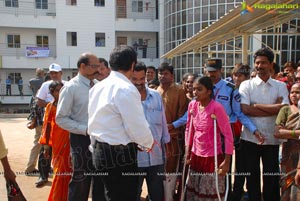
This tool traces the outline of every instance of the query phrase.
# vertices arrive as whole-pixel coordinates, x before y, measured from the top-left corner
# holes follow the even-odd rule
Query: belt
[[[104,148],[107,147],[119,149],[136,149],[137,145],[136,144],[132,142],[127,144],[128,145],[121,145],[123,144],[117,145],[111,145],[107,143],[103,142],[100,142],[96,140],[95,144],[95,148],[102,147]]]

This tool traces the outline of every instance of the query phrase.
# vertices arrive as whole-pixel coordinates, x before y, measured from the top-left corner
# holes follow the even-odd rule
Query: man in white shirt
[[[109,76],[105,79],[97,84],[90,90],[88,112],[89,116],[88,121],[88,133],[96,140],[93,145],[94,149],[93,154],[93,163],[104,185],[106,200],[115,201],[133,201],[137,200],[138,183],[137,166],[137,144],[149,151],[153,144],[153,138],[144,114],[141,102],[141,95],[129,79],[132,75],[134,66],[137,60],[137,55],[132,47],[122,45],[115,48],[111,54],[109,62],[112,70]]]
[[[270,49],[262,48],[257,51],[254,55],[254,65],[257,72],[257,76],[251,80],[247,80],[241,83],[239,90],[241,97],[241,106],[243,113],[249,117],[262,134],[257,136],[252,133],[246,128],[242,131],[240,146],[244,146],[243,150],[247,150],[247,158],[245,159],[247,171],[250,175],[247,178],[247,187],[249,196],[249,200],[261,200],[260,169],[260,159],[262,160],[263,166],[263,199],[265,200],[280,201],[279,180],[279,147],[280,141],[274,137],[275,131],[275,123],[276,117],[281,107],[289,103],[287,87],[284,83],[275,80],[270,77],[270,71],[273,65],[274,55]],[[264,143],[262,145],[259,141]]]

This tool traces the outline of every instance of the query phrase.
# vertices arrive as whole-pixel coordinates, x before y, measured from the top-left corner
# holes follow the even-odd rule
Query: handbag
[[[23,194],[21,190],[20,189],[20,188],[16,182],[7,182],[6,185],[8,200],[9,201],[26,201],[26,199]]]

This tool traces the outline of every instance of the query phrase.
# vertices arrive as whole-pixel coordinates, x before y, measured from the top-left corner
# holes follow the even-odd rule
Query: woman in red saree
[[[55,119],[57,102],[58,102],[59,92],[64,83],[53,81],[49,86],[50,93],[54,97],[54,101],[46,106],[43,127],[43,131],[40,141],[41,144],[48,145],[52,146],[52,162],[54,177],[52,185],[48,199],[48,201],[68,201],[68,185],[71,178],[72,170],[71,168],[70,155],[69,132],[59,127],[56,123]],[[49,149],[45,149],[45,156],[49,155]]]

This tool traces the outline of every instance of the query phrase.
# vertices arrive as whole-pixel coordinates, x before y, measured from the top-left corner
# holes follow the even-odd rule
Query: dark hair
[[[134,69],[134,71],[139,71],[137,72],[141,71],[144,71],[146,74],[147,67],[146,69],[146,65],[142,62],[138,61],[135,66]]]
[[[50,74],[51,73],[47,72],[44,79],[45,82],[49,80],[51,80]]]
[[[187,72],[189,73],[185,73],[182,78],[183,81],[186,81],[187,80],[189,76],[193,76],[194,78],[194,79],[198,77],[198,75],[191,73]]]
[[[157,88],[160,84],[159,80],[155,79],[153,80],[152,80],[146,84],[148,84],[148,86],[153,85],[155,85]]]
[[[257,57],[259,56],[263,56],[267,57],[268,60],[271,64],[274,60],[274,55],[273,51],[268,48],[262,48],[258,50],[257,50],[254,55],[254,62],[255,62]]]
[[[169,65],[169,63],[163,62],[165,63],[161,63],[161,64],[158,68],[158,72],[162,72],[166,70],[168,70],[172,75],[174,70],[173,66]]]
[[[110,57],[109,63],[111,67],[112,70],[117,71],[121,70],[128,71],[131,69],[132,62],[133,63],[135,64],[137,61],[137,54],[133,47],[124,45],[120,45],[120,46],[115,47],[113,51],[111,52]]]
[[[58,81],[52,81],[49,86],[49,90],[52,95],[57,86],[63,86],[64,84],[62,82]]]
[[[153,66],[147,66],[146,68],[147,70],[150,69],[154,70],[156,73],[156,68]]]
[[[232,72],[233,76],[235,74],[241,74],[248,78],[250,77],[250,66],[248,64],[244,64],[240,63],[238,65],[237,63],[233,69],[232,68]]]
[[[284,68],[291,67],[294,69],[296,69],[297,68],[295,63],[292,61],[288,61],[290,62],[287,62],[284,64]]]
[[[98,61],[101,63],[104,63],[104,66],[108,68],[108,63],[106,59],[105,61],[105,59],[100,57],[99,59],[98,57]]]
[[[276,63],[274,61],[273,65],[273,69],[275,74],[279,73],[280,71],[280,66]]]
[[[86,65],[90,64],[89,63],[89,58],[90,54],[89,54],[83,53],[85,54],[82,54],[79,58],[77,62],[77,66],[79,69],[82,63]]]
[[[204,87],[208,89],[206,90],[211,90],[211,99],[214,95],[213,94],[213,88],[214,86],[212,81],[210,77],[204,76],[203,77],[199,77],[195,79],[194,83],[200,84],[204,86],[206,86]]]

